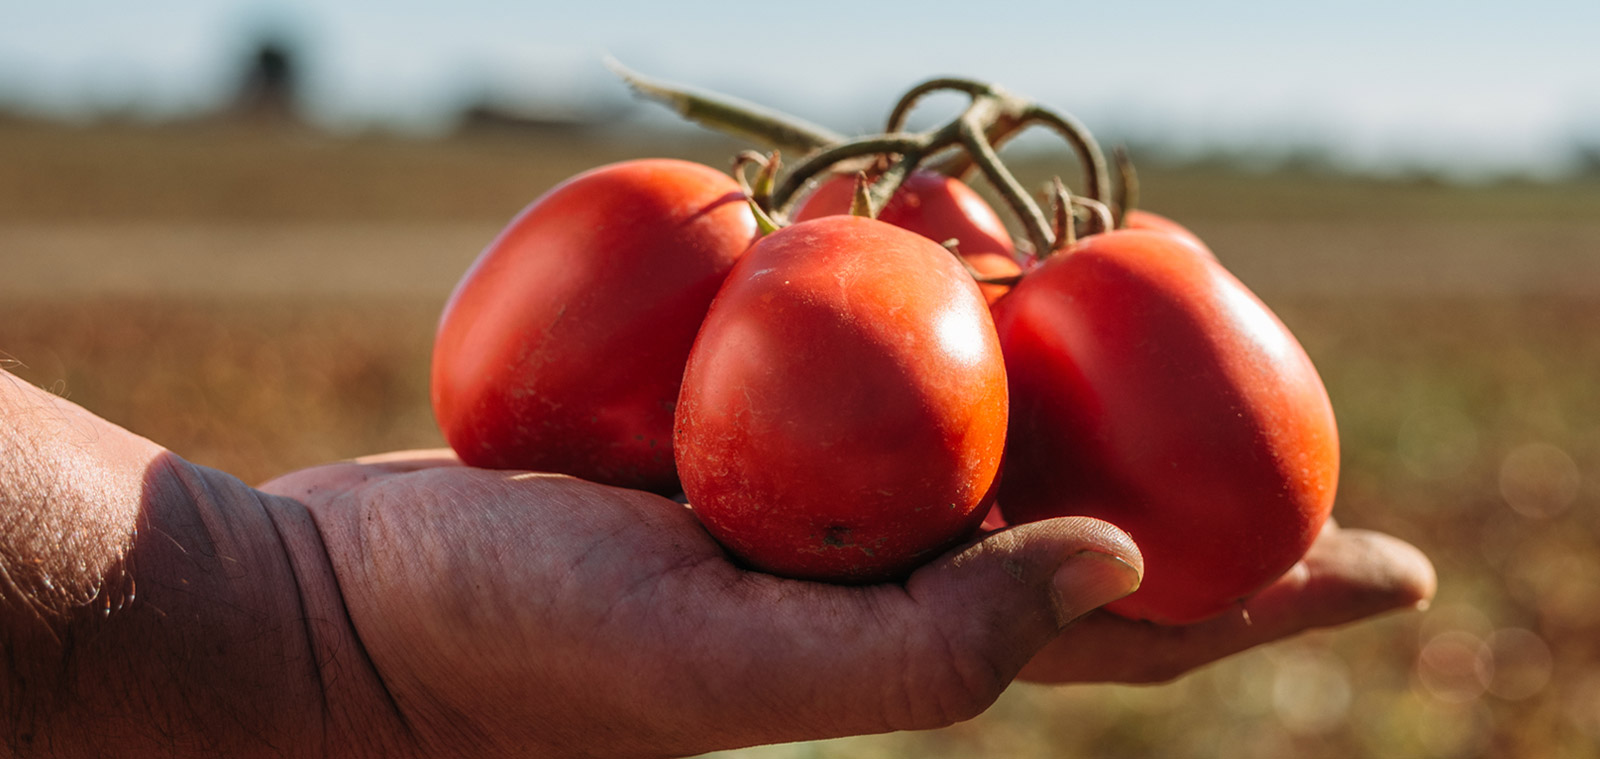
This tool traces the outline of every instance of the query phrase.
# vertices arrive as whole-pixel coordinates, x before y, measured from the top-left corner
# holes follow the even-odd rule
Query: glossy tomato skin
[[[476,466],[558,472],[612,485],[670,493],[678,489],[671,444],[673,410],[682,373],[696,331],[725,275],[756,236],[755,222],[737,185],[727,175],[705,166],[677,160],[647,159],[607,165],[569,179],[528,206],[483,252],[453,292],[439,324],[432,365],[432,404],[444,436],[465,463]]]
[[[1214,253],[1200,237],[1183,225],[1165,216],[1140,209],[1135,209],[1128,212],[1124,220],[1124,228],[1132,230],[1143,230],[1167,233],[1193,245],[1209,257],[1215,258]]]
[[[915,232],[940,244],[951,239],[957,240],[959,253],[981,274],[994,277],[1017,275],[1022,270],[1015,258],[1014,244],[1003,222],[987,202],[962,181],[931,171],[913,171],[877,216],[878,220]],[[796,221],[849,214],[857,180],[853,176],[837,175],[823,182],[803,200],[794,215]],[[1010,289],[1008,285],[984,284],[979,287],[987,302],[992,303]]]
[[[1217,615],[1278,577],[1303,556],[1331,511],[1338,472],[1338,444],[1334,416],[1321,380],[1300,345],[1268,309],[1215,261],[1163,232],[1119,231],[1090,237],[1038,266],[994,309],[1011,387],[1011,423],[999,505],[1013,524],[1067,514],[1102,518],[1126,530],[1140,547],[1146,570],[1140,590],[1106,608],[1128,617],[1168,624],[1190,623]]]
[[[793,225],[762,239],[738,263],[714,302],[690,355],[679,402],[675,449],[685,491],[696,515],[725,547],[754,568],[791,578],[865,584],[897,578],[971,534],[988,512],[1004,444],[1008,400],[1003,363],[990,315],[969,274],[937,243],[885,223],[851,216],[831,216]]]

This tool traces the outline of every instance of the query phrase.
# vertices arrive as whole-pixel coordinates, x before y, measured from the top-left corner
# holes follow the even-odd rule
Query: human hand
[[[1432,594],[1433,571],[1415,550],[1379,535],[1329,528],[1300,567],[1247,603],[1251,624],[1240,614],[1185,628],[1160,628],[1088,611],[1131,591],[1141,560],[1126,536],[1101,521],[1067,517],[1004,529],[940,557],[899,584],[847,587],[787,580],[737,568],[684,507],[666,499],[559,476],[469,469],[444,452],[410,452],[304,470],[254,489],[223,473],[197,467],[66,402],[20,383],[0,381],[0,516],[0,637],[13,654],[0,664],[0,742],[86,755],[564,755],[620,756],[688,754],[750,744],[940,726],[976,715],[1017,676],[1049,682],[1160,680],[1258,643],[1416,603]]]
[[[1042,683],[1095,682],[1148,683],[1163,682],[1230,655],[1311,629],[1334,627],[1394,610],[1426,607],[1436,589],[1436,572],[1420,550],[1394,537],[1369,530],[1343,529],[1330,519],[1304,558],[1275,582],[1219,617],[1190,625],[1170,627],[1132,621],[1102,611],[1079,620],[1034,657],[1019,675],[1024,680]]]
[[[680,755],[745,745],[940,726],[975,716],[993,701],[1030,657],[1068,621],[1131,590],[1138,579],[1139,556],[1124,534],[1094,519],[1065,519],[1019,528],[937,560],[902,584],[849,587],[788,580],[736,567],[683,505],[648,493],[606,487],[562,476],[482,470],[460,466],[448,452],[409,452],[306,470],[269,482],[261,489],[305,503],[322,536],[354,630],[417,746],[424,754]]]
[[[1393,539],[1357,531],[1326,530],[1304,562],[1243,607],[1247,612],[1184,628],[1163,628],[1090,611],[1133,590],[1142,564],[1128,537],[1105,523],[1081,518],[1055,519],[1003,530],[934,561],[901,584],[843,587],[782,579],[736,567],[682,506],[664,498],[558,476],[479,470],[460,466],[447,451],[394,454],[297,472],[262,487],[306,504],[322,534],[353,627],[417,747],[429,752],[673,755],[764,743],[942,726],[979,714],[1017,675],[1043,682],[1162,680],[1259,643],[1416,604],[1432,594],[1433,572],[1419,552]]]

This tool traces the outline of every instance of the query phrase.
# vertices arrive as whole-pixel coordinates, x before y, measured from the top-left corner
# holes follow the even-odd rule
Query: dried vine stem
[[[1055,237],[1051,232],[1048,221],[1042,211],[1015,177],[1003,164],[977,121],[964,115],[957,123],[961,126],[961,136],[968,153],[988,180],[1017,216],[1025,231],[1036,256],[1043,256],[1055,248]]]
[[[963,147],[988,180],[994,185],[1019,219],[1036,251],[1051,251],[1055,240],[1044,214],[1001,161],[986,137],[986,128],[1012,113],[1032,106],[982,83],[953,79],[937,79],[915,87],[897,104],[890,122],[895,127],[920,96],[941,89],[957,89],[972,95],[972,100],[958,118],[936,129],[917,133],[894,132],[845,141],[811,155],[792,169],[774,191],[771,208],[778,219],[787,217],[800,189],[813,177],[848,159],[869,155],[890,156],[889,163],[867,189],[867,199],[873,212],[880,211],[907,177],[926,157],[952,147]]]
[[[886,154],[916,155],[925,149],[927,135],[905,134],[886,134],[843,141],[811,154],[790,170],[776,186],[771,201],[771,209],[776,216],[787,217],[797,199],[800,191],[811,178],[849,159]],[[874,207],[881,208],[893,190],[880,198],[874,193]],[[892,165],[885,176],[896,168]],[[874,182],[873,187],[875,192],[879,182]]]
[[[759,144],[789,150],[802,155],[818,148],[845,140],[843,135],[793,116],[739,99],[645,76],[629,69],[608,55],[605,61],[608,68],[640,95],[666,105],[685,118],[713,129],[754,141]]]
[[[1070,191],[1059,177],[1054,177],[1052,181],[1052,206],[1054,213],[1054,222],[1055,246],[1049,254],[1068,248],[1076,242],[1076,222],[1073,199]]]
[[[984,129],[991,146],[997,149],[1029,127],[1036,125],[1044,126],[1058,133],[1072,148],[1084,172],[1084,195],[1109,203],[1110,179],[1104,152],[1087,128],[1075,118],[1029,101],[1007,95],[997,89],[1000,97],[1007,98],[1011,106]],[[946,175],[959,178],[976,168],[972,155],[956,153],[934,164],[930,168]]]
[[[944,77],[926,81],[915,86],[902,95],[891,111],[884,132],[891,133],[902,131],[906,118],[922,97],[937,91],[956,91],[964,93],[975,99],[983,95],[995,92],[995,88],[991,85],[973,80],[950,77]]]
[[[1111,201],[1107,195],[1110,189],[1109,173],[1104,152],[1087,128],[1075,118],[1034,103],[1024,115],[1022,125],[1038,124],[1048,127],[1059,134],[1073,149],[1084,170],[1085,188],[1083,195],[1103,204]]]
[[[1105,204],[1090,198],[1078,197],[1073,197],[1071,201],[1089,212],[1089,217],[1092,222],[1090,234],[1099,234],[1115,229],[1112,211]]]
[[[1139,183],[1137,173],[1125,147],[1118,146],[1113,149],[1113,155],[1119,179],[1113,209],[1115,229],[1126,227],[1127,214],[1136,208],[1139,198]]]
[[[642,95],[669,105],[687,118],[719,130],[769,145],[799,149],[806,157],[782,176],[757,205],[779,223],[784,223],[808,182],[826,171],[858,172],[869,157],[870,185],[865,186],[865,208],[874,215],[883,208],[912,171],[924,166],[958,178],[976,167],[994,187],[1018,219],[1036,256],[1046,256],[1060,247],[1057,242],[1079,233],[1075,226],[1051,221],[998,157],[997,147],[1027,127],[1041,125],[1059,134],[1073,148],[1084,171],[1084,196],[1055,201],[1072,217],[1074,208],[1111,205],[1111,183],[1104,153],[1087,129],[1076,119],[1009,93],[994,85],[970,79],[943,76],[920,83],[903,94],[890,112],[885,133],[850,139],[791,116],[739,100],[644,77],[611,61],[612,69]],[[961,92],[971,99],[959,116],[939,127],[921,132],[903,132],[908,113],[927,95],[942,91]],[[762,176],[776,172],[776,165],[768,165]]]

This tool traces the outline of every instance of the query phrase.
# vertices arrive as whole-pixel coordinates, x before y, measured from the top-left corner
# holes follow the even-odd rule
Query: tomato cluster
[[[533,203],[490,245],[458,286],[440,322],[433,367],[433,408],[448,441],[469,465],[562,472],[618,486],[683,493],[708,531],[750,567],[796,578],[856,583],[894,580],[975,533],[994,504],[1010,524],[1065,515],[1097,516],[1129,532],[1145,557],[1144,585],[1109,609],[1133,618],[1180,624],[1213,616],[1265,586],[1300,559],[1330,513],[1338,469],[1337,433],[1326,391],[1305,352],[1271,311],[1223,267],[1199,237],[1171,220],[1111,200],[1099,147],[1069,119],[973,82],[937,80],[972,96],[973,106],[946,127],[915,135],[898,131],[898,119],[927,85],[903,98],[886,134],[851,140],[823,137],[779,185],[774,154],[753,191],[737,163],[733,176],[674,159],[627,161],[576,176]],[[1075,197],[1057,182],[1053,221],[1018,188],[991,147],[1032,121],[1061,130],[1084,160],[1089,197]],[[1007,201],[1027,234],[1027,248],[1015,242],[996,211],[959,177],[975,165]],[[858,173],[816,177],[865,158],[876,160]]]

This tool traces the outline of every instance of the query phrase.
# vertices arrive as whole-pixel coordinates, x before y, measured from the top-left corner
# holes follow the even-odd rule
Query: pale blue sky
[[[904,4],[820,0],[803,4],[707,2],[520,3],[509,0],[147,0],[137,3],[55,0],[48,3],[8,2],[0,12],[0,100],[48,113],[72,115],[123,104],[159,114],[209,106],[231,86],[240,45],[265,23],[276,23],[302,37],[314,116],[331,126],[395,121],[417,129],[441,128],[466,95],[482,90],[568,102],[625,96],[599,62],[606,51],[646,73],[738,94],[795,112],[845,131],[873,130],[898,91],[933,74],[956,74],[993,80],[1078,115],[1092,126],[1203,146],[1303,140],[1325,143],[1342,157],[1372,167],[1398,161],[1437,167],[1550,167],[1580,134],[1600,144],[1600,3],[1593,0],[1264,2],[1055,2],[1024,0],[992,4],[1009,10],[979,12],[977,3],[930,2],[915,12]]]

